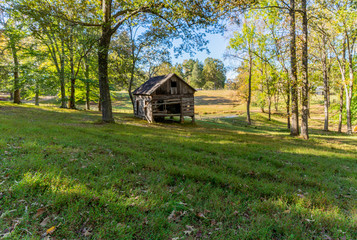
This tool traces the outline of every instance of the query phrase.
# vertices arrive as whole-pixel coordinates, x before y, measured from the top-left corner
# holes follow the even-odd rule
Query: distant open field
[[[246,106],[245,102],[237,98],[236,91],[234,90],[200,90],[195,93],[195,111],[197,119],[201,119],[225,117],[245,116]],[[312,95],[310,107],[310,119],[309,119],[311,127],[318,129],[323,129],[324,114],[323,97],[322,95]],[[120,113],[132,113],[132,107],[129,96],[126,92],[122,91],[112,91],[113,99],[113,111]],[[57,97],[43,96],[40,100],[40,105],[42,106],[55,107],[59,105]],[[338,118],[338,110],[330,108],[330,125],[332,130],[337,130]],[[278,112],[272,105],[272,113],[281,117],[285,115],[285,104],[280,100]],[[251,112],[261,112],[261,109],[257,107],[253,103],[251,107]],[[332,95],[331,100],[332,104],[337,104],[338,100],[336,95]],[[97,104],[92,103],[91,107],[93,111],[98,111]],[[9,96],[0,93],[0,99],[8,99]],[[79,104],[76,106],[80,109],[85,109],[84,105]],[[34,100],[30,101],[24,101],[29,104],[34,104]],[[343,126],[343,130],[346,131],[346,126]],[[267,115],[267,106],[265,108],[266,113]]]

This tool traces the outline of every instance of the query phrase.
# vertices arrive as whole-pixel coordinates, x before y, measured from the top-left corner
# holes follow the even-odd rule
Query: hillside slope
[[[149,124],[144,121],[132,118],[130,114],[115,114],[116,124],[99,124],[99,112],[87,112],[0,103],[0,236],[6,236],[12,239],[26,238],[37,239],[45,235],[61,239],[91,238],[96,239],[191,239],[198,238],[221,239],[357,239],[357,179],[357,137],[334,133],[326,134],[319,130],[313,130],[309,141],[290,137],[283,121],[277,114],[269,124],[265,115],[254,114],[254,126],[246,126],[243,117],[197,121],[197,125],[185,124]]]

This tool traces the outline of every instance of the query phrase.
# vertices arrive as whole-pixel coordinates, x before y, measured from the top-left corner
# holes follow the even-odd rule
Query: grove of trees
[[[269,120],[271,115],[271,107],[274,100],[276,109],[279,107],[278,100],[283,98],[286,108],[287,126],[293,136],[301,135],[305,139],[309,139],[308,124],[310,116],[310,100],[316,89],[321,86],[323,87],[324,102],[324,130],[329,131],[330,111],[338,109],[339,115],[339,132],[344,121],[346,122],[348,135],[352,133],[353,118],[356,113],[356,95],[353,90],[355,81],[356,55],[356,42],[357,32],[355,27],[357,22],[356,7],[356,2],[348,0],[340,1],[327,0],[321,1],[294,1],[267,0],[259,2],[244,12],[243,17],[239,18],[239,30],[235,31],[230,41],[228,57],[239,58],[241,65],[237,67],[238,76],[229,83],[242,94],[247,103],[247,122],[251,123],[250,112],[251,97],[256,97],[256,101],[264,112],[264,107],[268,106]],[[331,96],[336,96],[333,104],[331,104]]]
[[[342,132],[342,125],[347,124],[347,133],[351,134],[355,116],[357,112],[357,98],[354,89],[355,80],[357,23],[356,2],[351,0],[330,0],[308,1],[304,0],[220,1],[207,0],[201,1],[117,1],[113,0],[89,1],[66,0],[62,1],[34,0],[10,0],[0,4],[0,91],[9,92],[14,103],[20,103],[23,98],[34,98],[37,106],[41,95],[58,95],[60,107],[76,109],[78,103],[84,103],[89,111],[92,102],[97,103],[102,115],[102,122],[113,122],[111,90],[127,90],[130,96],[134,88],[152,76],[174,72],[181,76],[194,87],[200,89],[221,89],[227,87],[235,89],[247,101],[247,122],[251,124],[250,108],[253,100],[264,112],[266,106],[271,120],[272,109],[278,110],[282,101],[290,134],[309,139],[310,100],[316,88],[323,86],[324,102],[324,130],[329,131],[331,111],[338,112],[339,126],[338,131]],[[240,59],[236,67],[237,75],[234,80],[226,81],[226,68],[220,59],[207,58],[204,62],[190,58],[181,64],[172,65],[169,49],[173,48],[176,53],[202,51],[207,43],[205,32],[219,33],[224,31],[227,24],[238,26],[238,30],[232,32],[227,57]],[[335,100],[331,102],[331,96],[336,96]]]

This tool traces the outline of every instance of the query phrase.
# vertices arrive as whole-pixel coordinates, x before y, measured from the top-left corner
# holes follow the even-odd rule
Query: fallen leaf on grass
[[[54,227],[53,225],[52,227],[46,230],[46,234],[52,234],[56,229],[55,225]]]
[[[206,218],[204,214],[203,213],[199,213],[196,215],[200,218]]]
[[[186,235],[189,235],[194,231],[196,230],[191,226],[190,225],[186,225],[186,229],[188,230],[184,231],[185,236]]]
[[[44,219],[43,220],[40,224],[43,228],[44,227],[49,223],[50,219],[50,217],[47,217]]]
[[[82,235],[86,237],[90,236],[92,233],[90,228],[84,228],[82,231]]]
[[[34,214],[33,219],[35,219],[40,216],[46,211],[46,207],[41,208],[37,209],[37,211],[35,215]]]
[[[169,222],[170,221],[174,220],[175,216],[175,211],[174,209],[168,217]]]
[[[176,211],[174,209],[168,217],[168,220],[171,221],[179,221],[181,220],[181,216],[182,217],[188,213],[185,211]]]

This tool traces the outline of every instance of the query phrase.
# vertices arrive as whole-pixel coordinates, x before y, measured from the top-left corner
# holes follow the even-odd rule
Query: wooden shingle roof
[[[175,76],[179,79],[186,84],[195,91],[197,91],[189,85],[181,78],[174,73],[170,73],[172,74],[157,76],[153,77],[144,83],[133,92],[134,95],[150,95],[165,82],[169,79]]]

